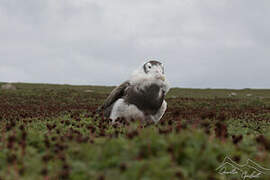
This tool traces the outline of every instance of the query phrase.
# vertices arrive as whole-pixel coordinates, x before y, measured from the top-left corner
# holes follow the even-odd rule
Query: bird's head
[[[164,68],[163,64],[161,62],[153,60],[147,62],[142,66],[144,67],[142,67],[145,74],[147,76],[160,80],[165,81]]]
[[[129,77],[129,81],[131,85],[139,85],[139,87],[143,89],[144,87],[148,86],[152,83],[159,84],[166,93],[169,91],[169,84],[166,78],[165,77],[164,71],[164,67],[162,63],[158,61],[154,60],[149,60],[151,61],[148,61],[141,66],[132,73],[130,79]]]

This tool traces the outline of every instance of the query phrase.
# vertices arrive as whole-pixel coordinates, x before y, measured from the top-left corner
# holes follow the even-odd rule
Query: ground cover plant
[[[241,173],[224,175],[220,174],[217,169],[222,163],[225,157],[229,157],[238,164],[244,164],[249,159],[266,168],[270,168],[270,90],[253,90],[249,89],[239,90],[186,89],[172,88],[166,98],[169,106],[164,117],[157,125],[134,120],[134,122],[127,122],[123,119],[119,119],[114,125],[96,110],[114,87],[57,85],[43,84],[31,84],[17,83],[16,85],[17,90],[0,90],[0,179],[10,180],[17,179],[110,179],[206,179],[212,180],[217,179],[243,179]],[[266,171],[258,179],[270,179],[270,172]]]

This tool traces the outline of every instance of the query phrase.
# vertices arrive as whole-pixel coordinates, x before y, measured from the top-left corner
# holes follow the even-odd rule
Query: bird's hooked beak
[[[157,76],[157,79],[159,79],[163,81],[165,81],[165,76],[163,75],[159,75],[161,76]]]

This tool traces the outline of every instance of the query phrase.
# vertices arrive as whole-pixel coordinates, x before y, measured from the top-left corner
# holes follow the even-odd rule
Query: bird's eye
[[[151,66],[149,64],[148,68],[151,69]]]

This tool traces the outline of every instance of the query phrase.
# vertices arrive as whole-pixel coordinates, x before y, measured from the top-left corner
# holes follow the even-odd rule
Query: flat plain
[[[166,97],[168,108],[162,120],[157,124],[146,123],[139,120],[128,122],[122,119],[113,124],[96,110],[103,102],[113,88],[100,86],[79,86],[44,84],[15,83],[17,90],[0,90],[0,179],[10,180],[17,179],[81,179],[117,180],[126,179],[174,179],[215,180],[254,178],[257,172],[259,179],[270,179],[270,171],[258,167],[248,168],[244,171],[237,169],[233,175],[231,167],[227,168],[228,175],[224,175],[224,170],[217,169],[222,163],[227,156],[234,162],[240,165],[244,165],[248,159],[265,168],[270,168],[270,90],[261,90],[245,89],[241,90],[221,89],[192,89],[172,88]]]

